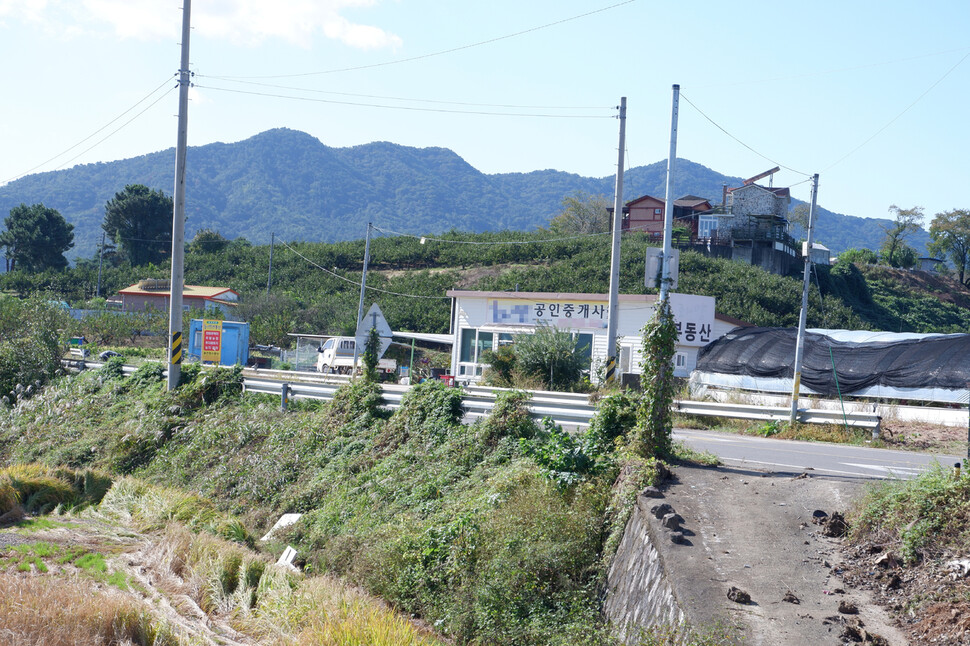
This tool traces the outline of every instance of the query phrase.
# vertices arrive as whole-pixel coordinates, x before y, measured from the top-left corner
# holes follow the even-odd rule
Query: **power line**
[[[305,261],[315,267],[345,282],[347,282],[355,286],[360,284],[356,281],[352,280],[338,274],[326,268],[311,260],[281,240],[280,239],[279,243]],[[407,294],[395,292],[374,287],[368,286],[365,289],[386,294],[410,298],[429,299],[448,299],[451,297],[445,296],[434,296]]]
[[[950,68],[936,81],[903,110],[883,126],[867,139],[823,170],[827,171],[840,163],[866,145],[888,128],[912,108],[948,76],[970,56],[970,51],[955,64]]]
[[[157,92],[170,82],[170,78],[166,80],[133,105],[100,128],[94,132],[65,150],[58,154],[32,168],[5,181],[4,184],[18,179],[27,175],[70,152],[90,139],[97,135],[130,112]],[[101,143],[126,125],[132,121],[130,120],[119,128],[95,144],[78,155],[82,155]],[[159,101],[157,100],[149,105],[147,109],[155,105]],[[142,114],[145,110],[136,115],[132,120]],[[69,163],[78,157],[77,156],[66,162]],[[159,98],[159,99],[167,95],[168,91]]]
[[[120,126],[98,141],[78,154],[62,164],[56,169],[60,170],[102,143],[109,138],[116,134],[136,119],[153,107],[163,99],[167,97],[177,86],[173,86],[161,96]]]
[[[626,0],[595,10],[513,33],[448,49],[407,58],[387,61],[373,64],[311,72],[275,75],[251,76],[225,76],[220,78],[229,79],[259,79],[292,78],[329,74],[368,69],[400,64],[439,56],[498,42],[584,18],[620,7],[634,2],[637,0]]]
[[[515,109],[581,110],[612,110],[613,106],[566,106],[501,104],[452,101],[391,96],[332,91],[240,80],[236,80],[231,77],[205,76],[207,78],[261,87],[318,94],[395,101],[476,107]]]
[[[695,105],[681,91],[680,96],[700,114],[712,124],[732,139],[750,151],[775,165],[798,174],[811,177],[809,174],[796,170],[770,158],[756,150],[729,132],[717,123]]]
[[[569,119],[605,119],[613,117],[602,115],[579,115],[557,114],[529,113],[497,112],[470,110],[460,110],[440,108],[429,108],[410,106],[401,106],[356,102],[268,93],[242,90],[195,84],[197,88],[240,94],[329,104],[411,111],[478,115],[497,116],[526,117]]]
[[[404,233],[382,228],[372,224],[372,228],[389,235],[419,239],[427,241],[451,244],[463,244],[488,246],[522,244],[540,244],[550,242],[556,242],[587,238],[609,234],[609,232],[602,232],[576,235],[566,237],[531,240],[495,241],[483,241],[453,240],[442,238],[437,238]]]

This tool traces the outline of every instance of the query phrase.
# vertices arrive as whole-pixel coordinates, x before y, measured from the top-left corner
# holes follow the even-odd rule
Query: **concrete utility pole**
[[[608,307],[607,350],[607,358],[605,376],[606,383],[616,379],[617,363],[618,308],[618,296],[620,269],[623,198],[623,181],[625,142],[626,97],[621,97],[621,103],[619,107],[619,143],[614,202],[612,236],[610,287]]]
[[[673,180],[675,170],[679,105],[679,85],[675,83],[672,87],[673,92],[670,135],[670,143],[667,168],[665,204],[665,218],[660,292],[659,297],[660,302],[667,300],[672,280],[670,274],[670,260],[672,253],[672,233],[674,214]]]
[[[356,321],[358,328],[362,321],[364,313],[364,305],[366,286],[366,278],[369,261],[369,247],[372,224],[368,222],[366,231],[364,256],[358,313]],[[358,358],[361,350],[355,342],[354,358],[353,363],[355,369],[356,369]]]
[[[794,423],[797,419],[800,384],[805,332],[807,317],[808,297],[811,269],[811,255],[813,242],[814,222],[817,199],[818,181],[819,174],[815,173],[813,178],[807,237],[805,248],[804,269],[802,299],[793,370],[793,386],[790,417],[790,423]]]
[[[105,233],[103,230],[101,238],[101,242],[99,252],[99,263],[97,284],[96,291],[96,297],[100,297],[100,292],[102,275],[103,257],[105,237]]]
[[[190,84],[189,57],[191,0],[183,0],[183,14],[179,84],[178,134],[177,138],[172,241],[172,259],[170,289],[171,295],[169,325],[170,344],[167,387],[170,392],[178,386],[182,359],[182,310],[184,275],[184,245],[185,171],[187,140],[187,117],[188,95]]]
[[[267,296],[269,296],[271,287],[272,269],[273,253],[275,241],[275,231],[271,235],[271,246],[269,256],[269,267],[267,287]]]

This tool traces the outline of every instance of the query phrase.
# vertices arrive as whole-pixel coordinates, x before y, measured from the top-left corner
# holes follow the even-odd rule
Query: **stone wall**
[[[772,192],[762,187],[753,184],[748,186],[735,189],[730,195],[729,211],[735,216],[756,215],[773,215],[786,218],[788,205],[786,199],[780,198]],[[739,226],[744,218],[735,221],[735,226]]]

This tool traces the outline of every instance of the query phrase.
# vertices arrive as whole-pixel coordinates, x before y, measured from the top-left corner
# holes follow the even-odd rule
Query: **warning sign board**
[[[202,343],[201,360],[204,362],[220,363],[221,355],[222,321],[205,319],[202,323]]]

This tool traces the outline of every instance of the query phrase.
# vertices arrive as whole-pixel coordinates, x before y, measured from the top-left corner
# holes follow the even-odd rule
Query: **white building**
[[[551,325],[574,333],[578,349],[587,353],[591,375],[606,360],[607,350],[608,294],[515,292],[490,292],[451,290],[447,294],[454,298],[452,329],[456,335],[452,353],[451,372],[458,381],[478,381],[487,365],[482,362],[482,354],[499,346],[512,343],[516,335],[532,333],[539,325]],[[719,338],[743,322],[715,313],[715,299],[711,297],[673,293],[670,297],[671,307],[680,332],[674,360],[676,376],[687,377],[696,365],[698,348]],[[657,296],[620,294],[619,299],[618,338],[621,373],[639,373],[641,356],[641,330],[653,313]]]

